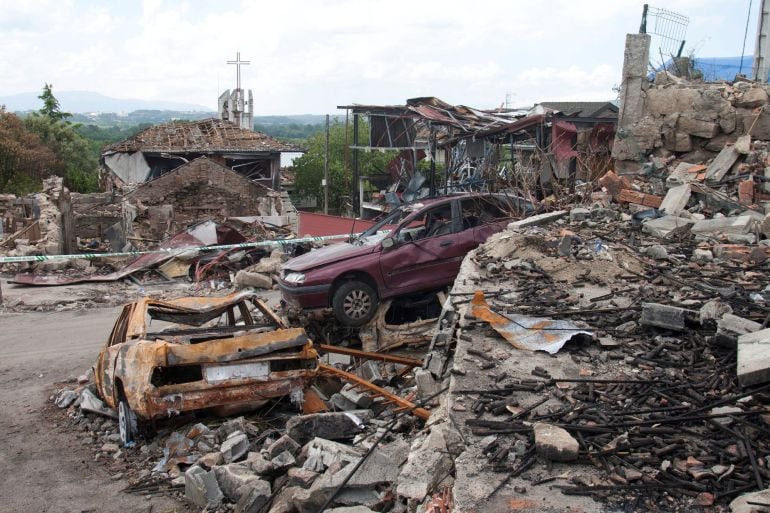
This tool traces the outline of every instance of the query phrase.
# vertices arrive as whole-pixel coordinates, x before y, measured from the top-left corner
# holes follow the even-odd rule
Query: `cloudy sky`
[[[485,108],[500,106],[509,94],[511,107],[549,100],[602,100],[614,98],[613,87],[620,83],[625,33],[638,31],[643,0],[440,1],[308,0],[221,2],[198,0],[91,1],[81,0],[0,0],[0,96],[39,90],[44,82],[54,83],[54,90],[88,90],[115,97],[189,102],[215,109],[218,92],[235,85],[235,68],[226,64],[238,51],[253,64],[243,67],[243,86],[254,90],[256,115],[334,112],[337,105],[352,103],[396,104],[414,96],[437,96],[449,102]],[[664,7],[690,17],[685,50],[701,57],[740,56],[750,0],[667,0]],[[753,2],[746,53],[753,53],[758,0]]]

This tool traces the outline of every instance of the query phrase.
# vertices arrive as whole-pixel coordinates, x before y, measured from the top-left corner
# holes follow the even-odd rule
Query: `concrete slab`
[[[660,209],[670,215],[677,215],[685,209],[693,191],[688,183],[670,188],[661,204]]]
[[[709,165],[706,171],[706,181],[711,182],[717,182],[721,181],[735,163],[740,155],[735,146],[726,146]]]
[[[692,226],[691,231],[696,234],[718,235],[725,234],[742,234],[749,233],[755,223],[754,218],[750,215],[743,215],[736,217],[728,217],[702,220],[697,222]]]
[[[770,381],[770,328],[759,331],[739,336],[738,338],[737,371],[739,382],[742,386],[749,386]]]

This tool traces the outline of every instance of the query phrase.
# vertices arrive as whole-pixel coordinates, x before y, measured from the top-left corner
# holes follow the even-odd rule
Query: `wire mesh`
[[[689,17],[666,9],[653,7],[649,6],[647,13],[647,33],[651,35],[652,41],[650,54],[652,59],[660,58],[664,61],[678,55],[680,47],[686,38],[687,27],[690,21]]]

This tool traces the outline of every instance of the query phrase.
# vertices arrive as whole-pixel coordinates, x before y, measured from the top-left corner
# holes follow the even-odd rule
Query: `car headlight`
[[[288,272],[284,277],[285,282],[297,285],[304,283],[305,279],[305,274],[296,272]]]

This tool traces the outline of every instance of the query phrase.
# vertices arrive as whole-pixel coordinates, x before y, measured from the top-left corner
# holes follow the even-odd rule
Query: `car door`
[[[396,242],[395,246],[383,250],[380,255],[380,266],[385,286],[389,291],[388,295],[394,295],[444,286],[454,281],[463,258],[473,243],[472,231],[462,229],[457,200],[434,206],[430,206],[400,226],[394,235]],[[442,225],[437,224],[443,218],[446,222]]]
[[[461,214],[464,226],[472,227],[473,231],[473,235],[476,245],[482,244],[492,235],[505,229],[512,219],[509,212],[507,212],[499,199],[493,196],[476,196],[478,197],[469,198],[462,200],[461,207],[462,205]]]

